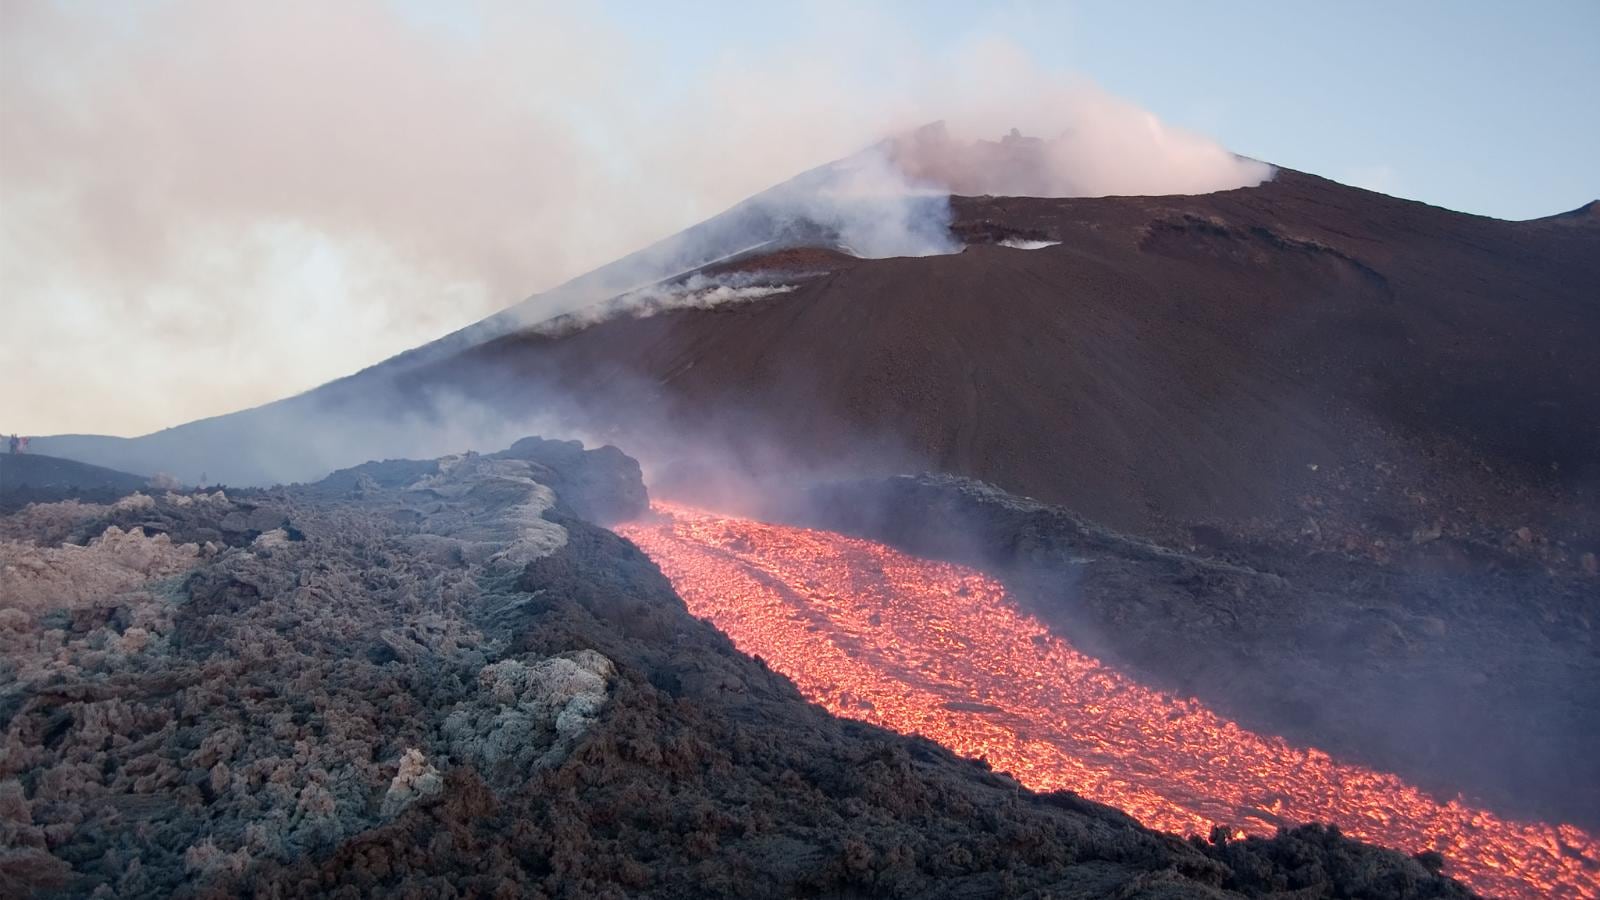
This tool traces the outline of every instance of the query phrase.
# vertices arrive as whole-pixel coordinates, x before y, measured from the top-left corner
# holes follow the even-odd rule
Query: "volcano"
[[[1361,839],[1443,854],[1476,888],[1592,897],[1600,776],[1590,744],[1600,725],[1600,590],[1600,351],[1600,208],[1516,223],[1460,214],[1280,168],[1260,184],[1202,195],[1114,197],[949,195],[899,172],[884,192],[881,166],[904,161],[889,146],[806,173],[691,229],[456,333],[298,397],[134,439],[37,438],[39,451],[121,469],[248,485],[313,478],[372,457],[429,456],[538,429],[614,444],[637,456],[665,518],[621,524],[688,604],[834,714],[924,736],[1010,771],[1028,789],[1069,789],[1129,810],[1148,826],[1182,832],[1242,822],[1254,840],[1276,827],[1339,819]],[[973,154],[985,163],[1041,151],[1018,138]],[[562,569],[528,581],[587,592]],[[831,530],[807,533],[757,520],[803,519]],[[655,650],[677,631],[629,632]],[[361,500],[372,486],[352,479],[337,488]],[[620,609],[624,631],[646,611]],[[1071,708],[1081,729],[1051,716]]]

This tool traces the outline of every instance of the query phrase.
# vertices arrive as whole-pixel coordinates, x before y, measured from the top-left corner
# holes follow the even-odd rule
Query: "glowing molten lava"
[[[914,558],[875,543],[826,532],[766,524],[657,503],[663,521],[619,528],[659,565],[695,615],[708,618],[741,648],[792,678],[805,694],[834,713],[928,737],[961,754],[982,758],[1036,790],[1066,789],[1127,811],[1151,827],[1182,833],[1207,833],[1215,823],[1267,835],[1280,823],[1333,822],[1353,837],[1414,852],[1433,848],[1450,860],[1450,873],[1480,892],[1508,896],[1600,897],[1600,842],[1575,826],[1510,822],[1455,800],[1443,804],[1392,775],[1336,762],[1325,754],[1247,731],[1195,702],[1147,689],[1082,654],[1011,604],[999,583],[971,569]]]

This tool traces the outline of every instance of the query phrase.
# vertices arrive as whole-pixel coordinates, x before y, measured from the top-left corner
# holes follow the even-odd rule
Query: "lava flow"
[[[1449,873],[1479,892],[1503,896],[1600,897],[1600,841],[1575,826],[1508,821],[1456,799],[1443,803],[1392,775],[1337,762],[1326,754],[1248,731],[1194,701],[1148,689],[1077,651],[1013,605],[998,582],[970,568],[913,558],[879,544],[827,532],[754,522],[658,503],[659,522],[619,528],[660,566],[695,615],[708,618],[744,650],[792,678],[804,694],[833,713],[928,737],[959,753],[982,758],[1037,791],[1064,789],[1127,811],[1152,828],[1205,835],[1215,825],[1269,835],[1279,824],[1334,822],[1352,837],[1412,852],[1435,849],[1449,860]]]

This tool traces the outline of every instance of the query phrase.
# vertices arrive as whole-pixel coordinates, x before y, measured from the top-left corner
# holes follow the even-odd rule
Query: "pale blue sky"
[[[1003,37],[1029,51],[1040,65],[1085,76],[1171,122],[1207,134],[1240,154],[1459,210],[1507,218],[1527,218],[1571,209],[1600,194],[1600,0],[1515,3],[1466,0],[1459,2],[1176,2],[975,3],[940,0],[875,4],[872,24],[938,55],[982,35]],[[731,52],[750,58],[791,44],[856,39],[836,32],[860,10],[843,4],[788,8],[753,2],[637,3],[612,1],[602,5],[615,23],[646,45],[666,47],[681,70],[656,73],[661,85],[692,79],[693,70]]]

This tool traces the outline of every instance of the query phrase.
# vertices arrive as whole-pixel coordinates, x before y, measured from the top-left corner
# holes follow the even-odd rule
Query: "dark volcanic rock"
[[[528,436],[495,456],[500,458],[529,460],[544,467],[536,477],[554,490],[578,516],[603,525],[628,520],[643,514],[649,505],[638,462],[614,446],[606,445],[593,450],[585,450],[580,442],[549,440]]]
[[[639,494],[608,453],[589,471],[567,446],[523,445],[518,453],[381,464],[312,485],[262,491],[242,504],[221,494],[129,498],[115,508],[81,504],[34,507],[4,522],[3,563],[20,576],[0,586],[0,637],[6,677],[0,690],[0,893],[89,896],[953,896],[1230,896],[1301,890],[1297,896],[1429,897],[1466,895],[1416,860],[1311,828],[1238,843],[1183,840],[1145,830],[1120,813],[1067,794],[1038,795],[927,742],[832,718],[685,608],[661,574],[630,543],[583,520],[540,476],[588,490],[592,508],[620,508]],[[34,528],[54,534],[133,514],[182,525],[152,537],[111,524],[88,547],[16,540]],[[244,545],[176,543],[171,534],[223,528],[232,517],[265,529]]]

